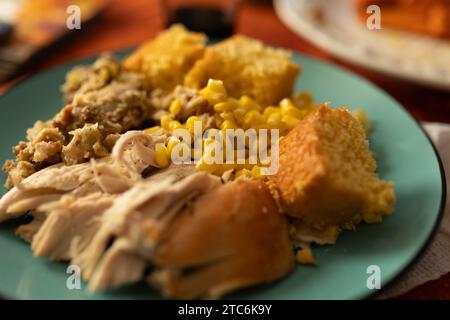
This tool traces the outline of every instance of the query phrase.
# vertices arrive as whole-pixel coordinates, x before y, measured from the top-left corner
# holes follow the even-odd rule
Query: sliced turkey
[[[86,250],[71,262],[79,265],[83,271],[83,276],[89,280],[89,286],[91,290],[96,291],[136,281],[136,277],[131,273],[118,280],[111,281],[111,275],[122,274],[120,269],[124,267],[122,262],[124,256],[140,256],[142,261],[150,261],[154,250],[159,241],[160,236],[176,217],[183,207],[201,195],[221,185],[220,179],[203,172],[199,172],[181,179],[176,175],[160,176],[156,178],[152,178],[139,182],[132,188],[115,199],[114,203],[104,214],[100,229]],[[135,259],[131,259],[129,263],[135,263]],[[120,261],[120,263],[111,263],[115,261]]]
[[[287,221],[283,215],[279,214],[275,202],[263,182],[241,180],[226,184],[204,195],[182,212],[161,237],[160,243],[153,255],[153,260],[157,266],[157,270],[149,276],[150,283],[158,287],[169,297],[185,299],[204,297],[219,297],[226,293],[244,287],[273,281],[287,274],[293,266],[293,254],[289,241]]]

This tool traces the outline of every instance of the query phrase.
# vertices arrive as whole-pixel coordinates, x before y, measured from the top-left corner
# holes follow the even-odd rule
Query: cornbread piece
[[[288,51],[266,47],[259,41],[242,36],[234,36],[229,39],[207,48],[202,59],[196,62],[194,66],[185,77],[185,85],[198,89],[203,88],[210,78],[224,81],[228,94],[233,97],[238,98],[243,95],[247,95],[263,105],[277,104],[282,98],[291,96],[295,79],[299,72],[299,67],[290,60],[291,55]]]
[[[152,40],[144,44],[136,51],[123,61],[123,65],[125,69],[142,72],[146,75],[149,84],[152,89],[159,88],[166,90],[172,90],[177,84],[182,84],[184,76],[188,70],[192,67],[195,61],[203,56],[206,40],[206,35],[199,33],[189,32],[181,25],[175,25]]]
[[[158,268],[150,276],[150,282],[160,288],[168,296],[178,298],[219,297],[226,293],[247,286],[271,282],[287,274],[293,267],[293,252],[289,241],[287,224],[284,216],[279,214],[275,203],[268,189],[262,181],[239,180],[215,189],[199,198],[194,204],[181,212],[178,218],[163,236],[161,243],[157,248],[153,258]]]
[[[328,233],[330,226],[349,228],[362,220],[368,223],[381,221],[383,216],[392,212],[395,199],[393,182],[381,180],[376,173],[376,162],[369,148],[369,144],[362,126],[351,114],[347,109],[329,109],[326,104],[321,106],[307,117],[294,129],[280,141],[279,171],[269,178],[269,184],[282,209],[289,215],[298,219],[306,226],[310,226]]]

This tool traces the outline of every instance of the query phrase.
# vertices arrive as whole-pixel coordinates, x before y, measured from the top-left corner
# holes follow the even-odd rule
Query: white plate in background
[[[359,20],[354,6],[354,0],[274,0],[275,9],[278,15],[285,24],[296,33],[322,49],[335,55],[341,59],[360,66],[392,76],[450,91],[450,41],[442,40],[410,33],[384,29],[382,25],[382,11],[381,15],[381,30],[369,30],[365,24]]]

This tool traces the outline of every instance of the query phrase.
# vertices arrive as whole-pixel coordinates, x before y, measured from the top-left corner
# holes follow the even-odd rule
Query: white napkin
[[[401,295],[426,282],[437,279],[450,272],[450,204],[447,204],[442,222],[435,237],[420,259],[411,267],[407,273],[403,275],[384,291],[377,295],[376,299],[383,299],[395,297]],[[450,125],[439,123],[424,123],[423,126],[430,136],[438,150],[442,160],[447,179],[447,185],[449,185],[450,177]],[[448,189],[447,195],[448,200],[450,193]]]

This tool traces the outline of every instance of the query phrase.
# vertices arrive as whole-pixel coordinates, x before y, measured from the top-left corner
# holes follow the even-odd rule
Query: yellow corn
[[[270,126],[278,126],[280,123],[282,119],[282,116],[280,112],[272,112],[267,118],[266,123]]]
[[[259,112],[261,111],[261,106],[249,97],[245,95],[241,97],[239,101],[242,107],[243,107],[247,110],[255,110]]]
[[[181,123],[179,121],[175,120],[171,121],[170,121],[168,125],[169,129],[170,130],[172,131],[183,127]]]
[[[288,128],[288,129],[292,129],[296,127],[300,122],[300,120],[294,117],[288,115],[284,115],[282,118],[282,122],[286,124]]]
[[[243,168],[245,169],[241,169],[236,172],[236,178],[241,177],[252,177],[252,174],[250,170]]]
[[[194,129],[196,120],[197,121],[202,121],[202,130],[204,129],[203,126],[203,122],[201,118],[197,116],[192,116],[188,118],[186,122],[186,127],[193,136],[194,133]]]
[[[160,143],[155,146],[155,161],[157,165],[161,168],[167,168],[169,165],[169,156],[168,151],[165,145],[161,143]]]
[[[298,119],[302,119],[306,113],[301,110],[293,106],[291,106],[286,108],[282,111],[283,116],[284,115],[291,116]]]
[[[238,121],[243,118],[247,111],[243,108],[240,107],[238,108],[234,110],[233,109],[233,114],[234,118],[238,120]]]
[[[263,177],[265,176],[261,175],[261,168],[259,166],[255,165],[251,170],[251,173],[252,177],[257,178],[255,179],[259,179],[261,180],[265,178]]]
[[[213,106],[215,107],[213,107],[216,112],[221,112],[232,111],[240,107],[239,101],[235,99],[230,98],[226,100],[228,101],[218,103]]]
[[[144,133],[148,134],[152,134],[162,129],[161,128],[160,126],[152,126],[154,127],[150,127],[143,130]]]
[[[205,171],[210,173],[214,173],[218,170],[220,165],[215,163],[209,164],[205,162],[205,155],[203,155],[203,156],[200,160],[196,165],[196,169],[201,171]]]
[[[199,91],[200,95],[201,95],[212,105],[218,104],[219,103],[225,101],[227,97],[227,94],[224,86],[222,81],[219,80],[209,79],[207,86]]]
[[[173,137],[171,137],[168,142],[167,145],[167,149],[169,157],[172,157],[172,152],[174,147],[178,145],[180,142],[177,138]]]
[[[231,121],[234,122],[235,120],[233,113],[229,112],[223,112],[219,114],[221,115],[220,116],[225,120]]]
[[[161,127],[166,130],[170,130],[169,127],[170,122],[173,120],[173,116],[171,115],[163,115],[161,118],[160,123]]]
[[[295,118],[300,119],[304,116],[304,113],[298,108],[294,105],[290,99],[285,98],[280,102],[280,106],[282,114],[284,115],[291,116]]]
[[[225,120],[221,125],[220,127],[222,129],[220,130],[235,129],[237,128],[236,122],[235,124],[234,122],[229,120]]]
[[[174,99],[170,105],[169,109],[170,113],[174,116],[176,116],[180,113],[181,109],[181,103],[179,99]]]
[[[255,110],[252,110],[248,112],[245,114],[243,123],[251,127],[255,127],[257,125],[264,123],[264,118],[259,112]]]
[[[276,113],[280,113],[280,109],[279,107],[269,106],[270,107],[266,107],[263,112],[263,116],[267,119],[271,114]]]

